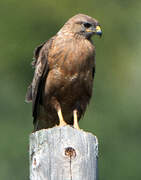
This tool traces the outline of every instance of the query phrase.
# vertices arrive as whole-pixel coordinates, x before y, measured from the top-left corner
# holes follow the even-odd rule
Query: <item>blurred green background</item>
[[[141,145],[141,100],[140,96],[141,90],[141,32],[141,0],[91,0],[85,1],[77,0],[63,0],[59,1],[55,0],[27,0],[23,1],[15,0],[1,0],[0,5],[0,96],[0,180],[25,180],[29,178],[28,151],[28,137],[32,130],[31,104],[26,104],[24,100],[26,89],[32,78],[33,74],[33,70],[30,65],[35,47],[55,34],[70,17],[78,13],[82,13],[87,14],[98,19],[102,27],[104,34],[102,40],[95,36],[94,41],[96,45],[96,73],[94,91],[94,95],[88,108],[84,118],[80,121],[80,127],[97,135],[99,140],[99,172],[100,180],[137,180],[141,179],[140,161]]]

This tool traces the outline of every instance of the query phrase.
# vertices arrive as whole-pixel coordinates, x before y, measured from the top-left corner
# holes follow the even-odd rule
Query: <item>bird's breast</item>
[[[74,74],[75,71],[79,72],[80,71],[84,71],[88,68],[94,63],[95,49],[93,45],[89,40],[83,39],[78,39],[72,38],[74,39],[68,39],[66,40],[62,39],[58,39],[57,43],[55,44],[49,54],[48,60],[50,69],[58,68],[58,67],[63,69],[64,71],[71,72]]]
[[[79,42],[75,43],[72,41],[68,43],[70,44],[62,45],[58,44],[58,46],[55,46],[55,51],[52,51],[49,55],[49,60],[48,58],[49,64],[49,70],[45,86],[45,92],[46,94],[50,94],[59,93],[61,97],[65,96],[66,93],[70,95],[70,97],[73,96],[77,89],[80,93],[80,91],[82,91],[85,86],[88,86],[88,84],[92,84],[92,72],[94,64],[94,49],[93,45],[89,42]]]

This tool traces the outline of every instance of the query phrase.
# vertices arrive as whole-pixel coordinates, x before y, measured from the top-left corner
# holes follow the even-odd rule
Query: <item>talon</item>
[[[75,110],[73,111],[74,121],[74,125],[73,123],[74,128],[75,128],[79,130],[80,130],[78,122],[77,110]]]

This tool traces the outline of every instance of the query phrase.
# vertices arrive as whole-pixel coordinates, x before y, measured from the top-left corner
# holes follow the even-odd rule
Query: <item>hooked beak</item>
[[[101,37],[102,35],[102,31],[100,27],[101,26],[96,26],[95,31],[95,33]]]
[[[101,26],[96,25],[98,26],[94,27],[93,26],[90,28],[86,29],[86,32],[89,33],[95,34],[100,36],[101,38],[102,34],[102,31],[100,27]]]

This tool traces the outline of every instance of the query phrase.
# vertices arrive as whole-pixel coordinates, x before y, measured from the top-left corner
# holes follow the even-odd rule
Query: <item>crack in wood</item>
[[[70,159],[70,180],[72,180],[72,168],[71,167],[72,157],[75,158],[76,157],[76,153],[75,149],[71,147],[67,147],[65,150],[65,155],[69,157]]]
[[[71,162],[71,155],[70,157],[70,180],[72,180],[72,175]]]

